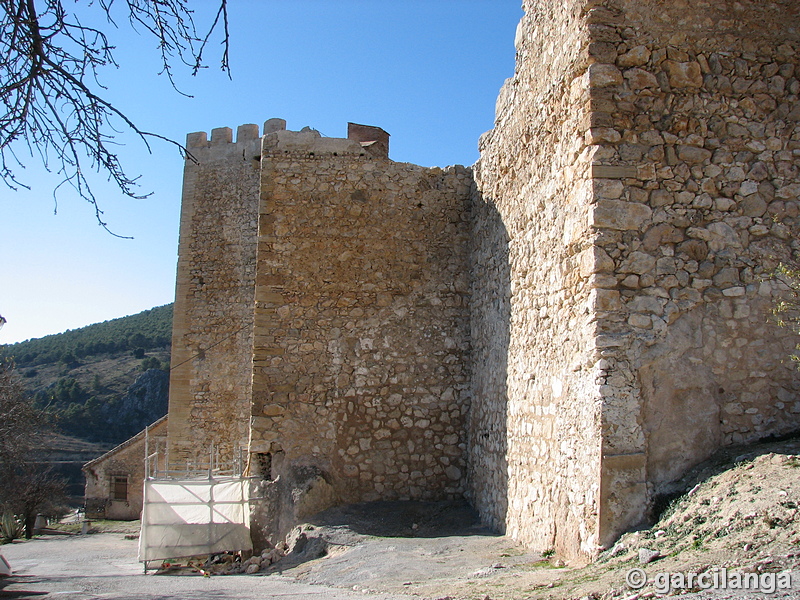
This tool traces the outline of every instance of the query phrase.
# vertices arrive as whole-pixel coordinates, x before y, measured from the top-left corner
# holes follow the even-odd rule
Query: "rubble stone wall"
[[[256,126],[242,126],[235,144],[228,129],[190,136],[188,145],[200,163],[186,162],[170,400],[170,438],[185,457],[213,441],[230,450],[249,442],[252,470],[264,476],[253,495],[263,500],[253,520],[260,534],[274,539],[305,516],[339,502],[469,496],[485,521],[526,544],[585,561],[645,518],[653,500],[687,469],[723,446],[796,430],[800,425],[800,381],[789,360],[796,336],[776,325],[769,312],[786,290],[770,276],[778,264],[800,259],[800,6],[793,0],[717,2],[704,0],[527,0],[515,42],[518,66],[498,97],[495,128],[480,139],[481,158],[474,168],[429,169],[388,160],[388,133],[353,124],[353,139],[324,138],[311,129],[290,133],[282,120],[269,120],[259,141]]]
[[[263,137],[255,309],[254,364],[250,451],[272,464],[265,476],[304,485],[311,473],[325,489],[311,505],[317,510],[336,502],[457,497],[463,494],[466,480],[464,423],[469,405],[468,237],[471,172],[463,167],[429,169],[372,155],[355,140],[324,138],[312,131],[277,131]],[[307,510],[294,506],[295,514]]]
[[[795,342],[791,332],[777,327],[770,314],[782,289],[770,277],[778,262],[797,259],[800,136],[799,62],[800,10],[796,2],[710,2],[621,0],[595,3],[586,15],[592,36],[588,80],[592,101],[591,126],[585,137],[594,147],[594,204],[591,223],[597,232],[597,252],[606,266],[596,283],[606,305],[598,315],[598,339],[603,349],[603,485],[601,543],[607,543],[643,517],[642,508],[686,469],[707,457],[717,448],[795,429],[800,425],[799,381],[788,357]]]
[[[597,268],[587,219],[593,192],[589,183],[591,156],[584,137],[589,115],[589,93],[583,79],[588,65],[588,36],[581,11],[582,1],[559,3],[529,2],[517,34],[517,67],[513,78],[507,80],[498,98],[495,129],[481,137],[481,157],[475,168],[476,190],[472,264],[473,403],[469,423],[471,498],[485,519],[517,539],[541,549],[555,548],[563,555],[577,557],[592,552],[596,545],[601,441],[593,307],[599,301],[591,292],[590,279]]]
[[[799,9],[796,3],[605,0],[556,3],[528,0],[517,35],[517,69],[499,93],[495,129],[483,137],[478,165],[472,267],[473,408],[470,417],[470,471],[474,501],[486,519],[528,544],[586,558],[644,519],[655,495],[668,490],[668,483],[719,447],[794,430],[800,425],[799,382],[788,357],[795,336],[776,326],[769,314],[783,290],[770,276],[779,261],[797,260],[799,121],[797,62]]]
[[[235,459],[239,449],[247,449],[252,371],[252,333],[260,154],[259,126],[245,125],[238,128],[236,143],[232,141],[232,131],[228,128],[214,129],[210,142],[204,132],[189,134],[186,145],[191,154],[185,163],[172,347],[169,411],[170,460],[177,467],[185,468],[187,462],[206,465],[212,442],[223,460]]]

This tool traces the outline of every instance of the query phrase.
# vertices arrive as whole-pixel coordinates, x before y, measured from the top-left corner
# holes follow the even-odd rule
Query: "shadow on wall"
[[[306,521],[318,527],[346,528],[359,534],[383,537],[428,538],[474,535],[486,535],[490,533],[485,526],[480,525],[478,514],[466,501],[462,500],[428,501],[380,501],[337,506],[312,516]]]
[[[469,498],[484,523],[504,534],[508,504],[508,413],[508,355],[510,342],[511,298],[509,251],[509,234],[496,207],[476,192],[473,204],[473,225],[471,254],[472,290],[471,304],[472,380],[472,400],[468,424],[469,466]]]

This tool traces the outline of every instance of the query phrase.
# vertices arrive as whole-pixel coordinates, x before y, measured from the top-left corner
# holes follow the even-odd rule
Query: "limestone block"
[[[652,319],[648,316],[643,315],[635,313],[629,316],[628,322],[631,326],[642,329],[650,329],[653,327],[653,323]]]
[[[596,273],[605,273],[613,271],[614,267],[614,262],[602,248],[594,246],[582,251],[578,257],[578,261],[581,277],[587,277]]]
[[[597,198],[616,199],[620,198],[624,190],[624,185],[620,181],[612,179],[598,179],[596,178],[592,180],[594,193]]]
[[[753,217],[761,217],[767,210],[767,204],[760,194],[755,193],[743,199],[739,204],[739,210],[743,215]]]
[[[674,194],[666,190],[660,189],[654,189],[650,194],[650,204],[655,207],[670,205],[674,202]]]
[[[262,410],[262,414],[267,417],[273,417],[281,415],[285,413],[285,408],[280,405],[273,404],[271,405],[266,405]]]
[[[684,235],[682,230],[674,226],[667,223],[660,223],[648,229],[643,239],[643,248],[648,251],[652,252],[664,244],[675,244],[684,241]]]
[[[650,88],[658,88],[658,83],[654,74],[639,68],[635,68],[624,71],[624,76],[632,90],[640,90]]]
[[[721,290],[723,295],[729,297],[739,297],[744,296],[746,292],[746,288],[741,286],[736,286]]]
[[[607,143],[612,144],[618,143],[622,138],[621,134],[613,128],[608,128],[598,127],[589,129],[586,135],[586,141],[587,145],[595,145]]]
[[[461,479],[461,470],[454,466],[452,465],[445,468],[445,475],[452,480],[456,480],[456,481]]]
[[[652,217],[652,209],[646,205],[610,199],[600,200],[591,207],[589,214],[589,225],[596,228],[606,228],[618,230],[637,230]]]
[[[764,162],[759,161],[754,163],[750,170],[746,173],[748,178],[756,181],[762,181],[766,179],[771,175],[767,166]]]
[[[635,289],[639,287],[640,283],[639,276],[631,274],[624,278],[619,284],[623,286],[631,289]]]
[[[719,251],[725,248],[737,249],[742,247],[741,241],[737,233],[728,223],[716,222],[708,225],[706,229],[710,235],[708,242],[709,248],[714,251]]]
[[[646,313],[658,315],[663,314],[663,306],[662,301],[652,296],[642,295],[638,295],[626,304],[629,311],[639,313]]]
[[[619,290],[599,289],[594,289],[590,292],[587,304],[591,312],[598,311],[602,312],[619,310],[623,308]]]
[[[797,199],[800,195],[800,183],[781,186],[776,192],[776,197],[783,199]]]
[[[588,74],[589,76],[589,86],[593,88],[602,88],[622,84],[623,80],[622,73],[614,65],[599,63],[595,63],[589,66]]]
[[[593,41],[589,44],[588,51],[589,55],[598,63],[613,63],[617,57],[617,52],[616,47],[613,43]]]
[[[620,266],[618,270],[622,273],[634,273],[640,275],[648,272],[654,269],[656,262],[655,257],[643,252],[636,251],[631,253]]]
[[[647,64],[651,56],[651,52],[645,45],[640,45],[631,49],[617,59],[617,63],[621,68],[636,67]]]
[[[713,278],[713,282],[716,287],[723,288],[732,286],[740,283],[739,272],[736,268],[727,267],[720,270]]]
[[[690,164],[700,164],[711,159],[712,155],[711,151],[693,146],[679,145],[677,151],[678,158]]]
[[[709,246],[705,241],[697,239],[691,239],[693,240],[688,240],[681,243],[677,246],[677,252],[685,255],[692,259],[700,261],[705,259],[708,255],[709,251]]]

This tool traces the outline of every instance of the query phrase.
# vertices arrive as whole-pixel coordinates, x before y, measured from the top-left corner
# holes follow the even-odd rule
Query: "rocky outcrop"
[[[125,393],[116,402],[102,406],[104,419],[108,424],[118,428],[121,424],[130,437],[167,413],[169,382],[169,374],[161,369],[149,369],[138,376]]]

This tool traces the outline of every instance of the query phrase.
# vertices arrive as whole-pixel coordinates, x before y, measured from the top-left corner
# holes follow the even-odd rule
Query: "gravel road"
[[[220,600],[229,599],[244,600],[272,598],[291,600],[306,598],[317,598],[329,600],[351,600],[365,597],[365,593],[336,589],[321,585],[310,585],[297,582],[294,578],[280,575],[262,576],[233,576],[205,578],[198,575],[164,576],[144,575],[141,564],[137,562],[137,540],[125,540],[123,534],[107,534],[47,537],[0,546],[0,552],[10,563],[15,574],[10,578],[0,580],[0,599],[58,598],[68,600]],[[384,594],[369,594],[369,598],[377,600],[407,600],[407,596]]]

